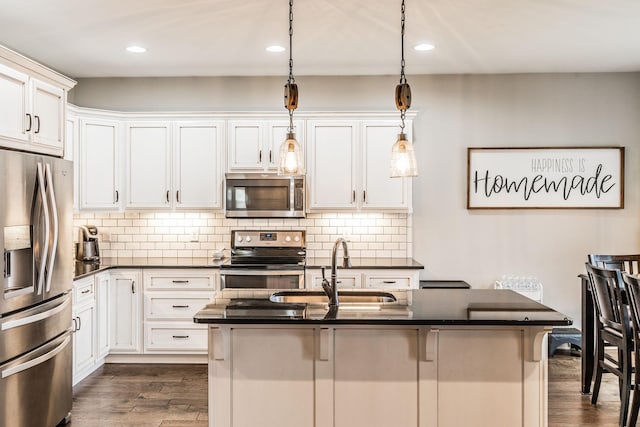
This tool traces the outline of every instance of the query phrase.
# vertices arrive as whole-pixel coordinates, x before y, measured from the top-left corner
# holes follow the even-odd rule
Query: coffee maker
[[[76,255],[76,259],[82,261],[91,261],[95,262],[99,261],[100,256],[99,255],[98,230],[96,226],[90,225],[83,225],[79,227],[77,248]]]

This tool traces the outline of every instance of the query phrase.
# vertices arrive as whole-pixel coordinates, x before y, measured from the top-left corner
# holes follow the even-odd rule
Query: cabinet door
[[[176,207],[187,208],[221,208],[222,170],[222,148],[223,122],[184,122],[175,124],[174,165],[174,181],[173,196]]]
[[[92,303],[76,308],[75,319],[76,329],[73,338],[73,342],[74,348],[73,352],[74,356],[74,374],[81,374],[82,371],[93,365],[96,354],[94,323],[95,315],[95,305],[92,301]]]
[[[410,178],[390,178],[389,173],[392,146],[396,141],[400,130],[397,122],[387,121],[373,121],[363,123],[362,136],[362,153],[363,157],[362,170],[362,191],[360,197],[362,209],[393,209],[406,210],[409,206],[409,194]],[[407,120],[407,138],[411,141],[411,122]]]
[[[80,155],[79,185],[80,189],[80,209],[111,209],[118,208],[120,199],[119,188],[119,123],[114,121],[87,119],[81,119],[81,131],[79,147]]]
[[[35,79],[31,79],[33,126],[32,133],[32,143],[43,148],[52,150],[59,155],[63,155],[64,145],[64,123],[66,103],[65,94],[63,89]]]
[[[127,199],[126,208],[171,208],[170,155],[170,123],[150,123],[131,123],[126,126],[127,142]]]
[[[418,330],[408,329],[336,329],[334,333],[334,427],[356,427],[417,426],[419,409],[418,404],[418,387],[419,373],[416,361],[418,353]]]
[[[120,271],[111,273],[110,296],[110,352],[115,353],[140,353],[142,350],[141,311],[142,299],[142,287],[140,281],[140,273],[136,271]]]
[[[96,339],[97,351],[96,358],[100,359],[106,356],[109,352],[110,347],[109,342],[110,338],[109,333],[109,297],[110,273],[102,273],[95,276],[96,302]]]
[[[264,136],[264,123],[260,121],[229,121],[228,167],[230,171],[237,170],[253,170],[255,171],[264,169],[265,162],[268,162],[269,150],[263,151],[264,146],[263,142]]]
[[[292,427],[315,426],[315,404],[314,381],[316,373],[314,347],[315,338],[313,329],[235,329],[230,343],[233,360],[231,375],[234,384],[231,390],[231,417],[233,425],[242,426],[278,425],[284,427]]]
[[[313,121],[308,124],[309,159],[310,163],[308,172],[310,209],[320,209],[327,208],[344,209],[356,207],[356,153],[358,137],[358,127],[356,122],[333,122]]]
[[[26,130],[30,123],[26,116],[28,107],[28,83],[29,79],[28,75],[15,70],[0,63],[0,138],[9,138],[20,141],[27,141],[29,136]],[[2,142],[2,145],[8,145],[11,147],[20,147],[14,144]]]

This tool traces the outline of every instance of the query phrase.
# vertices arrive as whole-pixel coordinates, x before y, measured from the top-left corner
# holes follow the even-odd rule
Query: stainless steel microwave
[[[291,177],[256,173],[254,174],[226,174],[225,185],[226,202],[225,207],[225,216],[231,218],[300,218],[305,217],[305,176],[295,176]]]

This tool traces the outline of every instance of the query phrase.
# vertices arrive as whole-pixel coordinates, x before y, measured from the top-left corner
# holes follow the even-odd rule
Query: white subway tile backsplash
[[[102,241],[102,255],[106,257],[169,257],[173,258],[208,257],[208,251],[230,247],[230,230],[270,228],[280,230],[303,229],[307,234],[307,250],[310,257],[330,257],[335,238],[344,236],[349,240],[351,253],[355,257],[406,257],[412,255],[412,215],[397,213],[313,213],[302,219],[227,219],[222,212],[128,212],[84,212],[74,214],[74,226],[90,224],[98,226],[101,234],[110,236],[110,242]]]

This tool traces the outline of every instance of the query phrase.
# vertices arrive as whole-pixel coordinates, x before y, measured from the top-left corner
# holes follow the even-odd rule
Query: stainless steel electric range
[[[229,262],[222,265],[220,270],[221,284],[221,289],[293,289],[304,288],[304,278],[306,254],[305,230],[275,230],[271,231],[255,230],[232,230],[231,235],[231,254]]]

